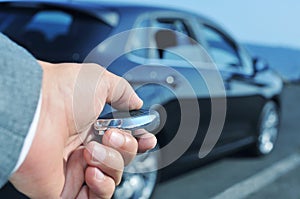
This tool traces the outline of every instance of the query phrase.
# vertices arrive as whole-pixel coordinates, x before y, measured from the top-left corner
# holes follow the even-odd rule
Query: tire
[[[157,168],[158,164],[158,158],[160,157],[153,155],[150,150],[142,156],[138,156],[126,167],[123,175],[122,180],[119,186],[117,186],[113,197],[115,199],[147,199],[151,198],[153,192],[156,186],[158,178],[158,172]],[[160,147],[156,146],[154,150],[156,150]],[[144,172],[138,172],[140,171],[146,171]]]
[[[258,132],[256,136],[256,142],[254,146],[251,149],[252,154],[256,156],[264,156],[269,154],[273,151],[278,137],[280,120],[279,109],[278,105],[273,101],[268,101],[264,106],[261,112],[261,114],[259,118],[258,127]]]

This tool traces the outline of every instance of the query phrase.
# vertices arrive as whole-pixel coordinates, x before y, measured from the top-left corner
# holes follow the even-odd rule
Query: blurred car
[[[160,171],[154,171],[158,164],[158,156],[148,155],[138,158],[129,166],[121,184],[117,188],[114,198],[149,198],[155,188],[159,175],[163,180],[199,165],[226,153],[247,148],[255,155],[267,155],[273,150],[278,134],[280,119],[280,97],[282,90],[282,80],[260,59],[250,57],[244,47],[238,43],[222,28],[217,24],[206,18],[197,14],[175,9],[138,5],[105,3],[84,1],[56,1],[5,1],[0,3],[0,31],[30,51],[36,58],[51,62],[87,62],[91,61],[103,65],[107,65],[107,69],[127,79],[137,91],[143,100],[146,108],[159,105],[158,109],[167,116],[164,124],[157,134],[158,142],[158,147],[163,148],[173,141],[181,127],[187,132],[191,131],[189,122],[196,120],[197,126],[194,138],[178,159]],[[226,98],[225,121],[222,133],[212,151],[204,158],[199,158],[199,150],[205,139],[212,115],[212,99]],[[208,67],[196,67],[191,64],[193,59],[205,66],[205,57],[195,48],[196,43],[202,46],[217,67],[226,96],[218,96],[216,89],[209,90],[205,78],[215,83],[215,69]],[[120,33],[121,35],[110,45],[97,45]],[[173,150],[164,150],[160,155],[161,161],[173,155]],[[0,195],[8,197],[11,188],[9,185],[1,191]],[[188,106],[195,97],[199,107]],[[196,110],[200,110],[201,118],[194,117]],[[138,168],[148,172],[143,173],[135,173]],[[184,55],[192,60],[191,62],[185,60]],[[126,36],[122,35],[123,31],[129,31]],[[187,112],[190,117],[181,117]],[[191,90],[185,86],[190,85]],[[179,126],[185,121],[185,125]],[[130,32],[131,28],[136,31]]]

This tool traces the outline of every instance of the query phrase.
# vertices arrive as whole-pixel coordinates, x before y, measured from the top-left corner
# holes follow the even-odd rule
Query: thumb
[[[140,99],[131,86],[125,79],[115,75],[109,72],[107,72],[108,87],[107,96],[106,102],[111,104],[114,108],[122,110],[130,110],[139,109],[143,106],[143,101]]]
[[[107,103],[111,104],[114,108],[124,110],[138,109],[142,107],[143,103],[126,80],[118,76],[113,74],[102,67],[98,65],[94,64],[83,64],[77,77],[74,90],[73,107],[73,112],[75,123],[76,132],[82,132],[89,128],[89,127],[96,119],[102,111],[105,104]]]

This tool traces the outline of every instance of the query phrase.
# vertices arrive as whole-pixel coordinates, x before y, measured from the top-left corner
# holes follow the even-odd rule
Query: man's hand
[[[111,129],[104,134],[102,144],[95,142],[91,142],[86,146],[82,146],[82,143],[90,131],[94,122],[103,109],[104,103],[109,103],[117,109],[138,109],[142,107],[142,102],[135,93],[128,83],[123,79],[107,71],[103,68],[94,64],[52,64],[40,62],[44,72],[43,78],[42,95],[42,104],[39,122],[36,134],[30,150],[24,162],[15,174],[13,174],[10,180],[16,188],[26,195],[32,198],[111,198],[115,187],[120,181],[124,166],[130,162],[135,156],[137,150],[144,151],[152,148],[156,145],[156,140],[154,136],[148,133],[138,140],[138,141],[126,132],[116,129]]]

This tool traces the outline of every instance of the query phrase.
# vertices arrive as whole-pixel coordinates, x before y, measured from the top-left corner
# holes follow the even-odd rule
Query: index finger
[[[145,152],[152,149],[156,146],[157,142],[156,136],[148,132],[144,129],[137,129],[139,130],[135,130],[134,134],[138,142],[138,152],[141,153]]]

